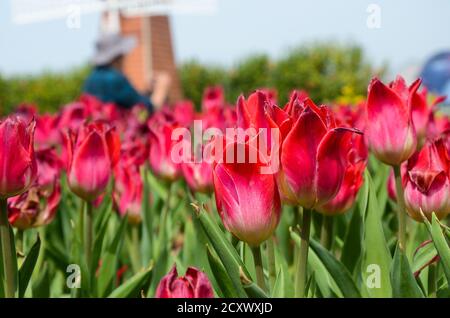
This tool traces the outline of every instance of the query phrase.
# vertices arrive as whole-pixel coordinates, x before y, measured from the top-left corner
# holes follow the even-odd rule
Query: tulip
[[[45,115],[38,116],[36,120],[36,124],[35,141],[37,145],[42,146],[49,146],[58,145],[61,141],[61,133],[59,128],[59,124],[60,116],[51,114],[43,114]]]
[[[349,128],[337,127],[332,114],[326,106],[317,107],[310,99],[306,99],[303,103],[299,103],[288,109],[291,114],[292,126],[289,130],[289,119],[285,119],[286,127],[279,125],[283,137],[280,160],[281,168],[277,175],[278,185],[283,200],[288,203],[302,206],[309,210],[322,205],[334,198],[337,194],[343,181],[347,162],[347,155],[350,149],[352,134],[361,132]]]
[[[212,165],[204,160],[202,162],[198,163],[191,161],[182,164],[182,171],[185,179],[187,183],[191,190],[206,193],[210,192],[212,189]]]
[[[411,102],[421,82],[420,80],[416,80],[410,87],[407,87],[402,77],[398,77],[389,87],[385,85],[376,78],[372,80],[369,86],[366,107],[366,133],[370,148],[376,157],[381,161],[392,166],[396,166],[407,160],[414,153],[417,144],[416,131],[412,119],[412,111]]]
[[[112,174],[112,170],[118,159],[120,147],[120,143],[119,138],[114,129],[100,122],[94,122],[92,123],[83,125],[76,134],[70,132],[67,136],[68,170],[68,182],[69,186],[74,193],[86,201],[91,202],[104,192],[108,184]]]
[[[17,117],[10,117],[0,121],[0,138],[2,147],[0,154],[0,199],[4,199],[18,195],[26,191],[33,183],[37,175],[37,165],[33,145],[35,125],[35,121],[33,120],[27,124],[21,119]]]
[[[199,270],[193,267],[188,267],[185,276],[179,277],[177,271],[175,264],[171,271],[165,276],[161,280],[157,288],[155,296],[157,298],[214,298],[214,294],[212,286],[206,274]]]
[[[223,88],[220,86],[211,86],[213,87],[208,87],[204,92],[202,102],[202,109],[204,113],[215,112],[213,111],[219,110],[224,108],[225,104],[225,100]]]
[[[355,201],[359,190],[363,183],[363,176],[366,165],[367,153],[362,135],[355,135],[353,141],[354,147],[350,152],[347,166],[345,172],[343,181],[337,195],[332,199],[323,205],[318,207],[317,211],[327,215],[336,215],[341,214],[349,210]]]
[[[173,109],[173,113],[175,121],[179,123],[180,125],[184,127],[188,127],[193,123],[195,115],[194,105],[191,101],[185,100],[187,101],[181,101],[175,104],[174,108]]]
[[[139,224],[142,220],[141,209],[142,211],[143,183],[139,170],[139,166],[127,162],[121,159],[114,169],[115,179],[115,185],[114,198],[121,216],[128,215],[128,221],[132,224]]]
[[[180,165],[172,160],[171,153],[174,146],[178,141],[172,139],[172,134],[175,129],[179,127],[171,115],[162,112],[156,114],[149,120],[148,125],[150,132],[149,136],[150,138],[149,163],[151,168],[155,174],[166,180],[173,181],[181,175],[181,169]]]
[[[405,191],[404,194],[407,212],[415,221],[424,222],[419,210],[422,210],[425,216],[430,220],[433,212],[435,213],[438,219],[444,219],[450,212],[450,161],[443,140],[440,139],[430,144],[426,144],[421,151],[415,154],[408,162],[407,166]]]
[[[276,228],[280,217],[280,198],[277,189],[275,179],[273,174],[262,174],[260,169],[264,166],[260,163],[241,163],[220,161],[213,169],[213,180],[217,207],[221,218],[225,227],[239,239],[246,242],[251,246],[258,246],[272,235]],[[229,152],[232,148],[241,147],[235,141],[227,145],[225,152]],[[248,154],[251,147],[246,144],[244,149]]]
[[[27,123],[18,116],[12,116],[0,121],[0,138],[1,142],[0,161],[0,239],[4,274],[3,272],[4,293],[7,298],[14,297],[15,291],[14,277],[17,265],[14,253],[11,247],[14,243],[14,235],[11,239],[8,217],[7,198],[22,194],[31,186],[36,178],[37,172],[37,165],[33,147],[35,123],[34,119]]]

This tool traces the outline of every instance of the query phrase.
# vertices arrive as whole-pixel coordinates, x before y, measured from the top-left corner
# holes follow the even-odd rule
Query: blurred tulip
[[[277,175],[278,185],[282,199],[287,203],[299,205],[309,209],[322,205],[334,198],[337,194],[343,181],[347,164],[347,156],[350,150],[352,135],[361,133],[357,130],[343,127],[337,127],[331,111],[325,106],[318,107],[309,99],[301,101],[294,100],[284,109],[289,117],[277,116],[280,120],[275,119],[283,137],[281,148],[281,154],[280,158],[281,168]],[[280,114],[280,108],[276,111]]]
[[[273,174],[261,174],[263,164],[259,163],[238,163],[236,159],[230,163],[223,160],[216,164],[213,170],[213,178],[217,208],[226,229],[232,233],[238,238],[253,247],[259,246],[263,242],[269,238],[275,230],[279,222],[281,206],[279,194],[276,185],[275,179]],[[235,142],[232,142],[227,145],[224,153],[235,150],[242,146]],[[246,144],[244,148],[248,158],[249,151],[256,151]]]
[[[213,187],[213,182],[212,165],[205,160],[197,163],[193,159],[182,164],[182,171],[185,179],[188,185],[192,191],[196,191],[200,192],[207,193],[211,191]]]
[[[157,288],[155,296],[157,298],[214,298],[214,294],[212,286],[206,274],[199,270],[193,267],[188,267],[185,276],[178,277],[176,266],[175,264],[171,271],[165,276],[161,280]]]
[[[388,87],[376,78],[372,80],[369,86],[366,107],[366,133],[370,148],[376,157],[381,161],[390,165],[399,165],[413,154],[416,148],[417,143],[416,132],[412,120],[412,109],[411,104],[412,98],[420,85],[421,81],[417,80],[408,88],[403,79],[399,76]]]
[[[3,199],[21,194],[27,190],[33,183],[37,175],[37,165],[34,150],[34,139],[35,121],[33,120],[27,123],[18,117],[14,116],[10,116],[3,120],[0,120],[0,138],[1,142],[0,161],[0,198]]]
[[[138,165],[136,165],[120,159],[114,170],[115,174],[115,178],[114,201],[116,202],[120,215],[123,216],[128,215],[128,220],[130,224],[140,224],[142,220],[141,210],[142,211],[143,188],[143,184]]]
[[[112,167],[117,163],[120,153],[120,140],[114,128],[109,128],[106,124],[97,121],[89,124],[85,124],[80,128],[76,134],[69,132],[67,136],[67,141],[68,167],[67,178],[69,186],[73,192],[86,201],[91,202],[104,192],[112,174]]]
[[[181,175],[181,168],[179,164],[174,162],[171,157],[172,148],[178,141],[172,139],[172,134],[175,129],[180,127],[173,118],[173,117],[167,114],[161,112],[156,114],[149,120],[148,125],[150,131],[149,135],[150,139],[149,160],[150,166],[153,172],[160,177],[164,179],[173,181]]]
[[[60,118],[59,115],[49,114],[44,114],[36,118],[36,124],[35,141],[38,146],[51,146],[60,144],[62,137],[61,132],[59,129],[59,122]]]
[[[220,86],[211,86],[213,87],[208,87],[204,92],[202,102],[202,109],[204,113],[215,112],[213,111],[219,110],[224,108],[225,104],[225,100],[223,88]]]
[[[409,160],[407,165],[405,193],[405,202],[408,214],[417,221],[422,222],[423,220],[420,213],[420,208],[430,221],[433,211],[440,220],[450,213],[450,170],[449,172],[450,163],[447,151],[442,140],[438,140],[433,143],[425,145],[420,152],[417,153]]]
[[[181,101],[175,104],[173,111],[175,121],[177,121],[181,126],[186,127],[190,127],[194,120],[195,114],[194,104],[190,101],[186,100],[185,101]]]

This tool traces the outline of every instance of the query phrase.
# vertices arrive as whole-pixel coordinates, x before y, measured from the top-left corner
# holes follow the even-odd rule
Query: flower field
[[[128,111],[85,94],[56,113],[40,113],[35,105],[24,104],[0,121],[1,146],[0,151],[0,297],[173,298],[278,298],[383,297],[450,298],[450,258],[448,216],[450,212],[450,119],[438,109],[445,97],[434,96],[417,80],[409,85],[399,76],[390,83],[372,78],[364,101],[355,105],[336,103],[322,105],[302,90],[291,91],[287,105],[279,105],[276,90],[261,88],[229,105],[222,87],[209,87],[203,94],[200,113],[189,100],[167,105],[150,115],[139,105]]]

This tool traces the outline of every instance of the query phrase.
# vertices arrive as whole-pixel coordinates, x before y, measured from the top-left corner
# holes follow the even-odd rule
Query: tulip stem
[[[404,193],[402,183],[401,171],[400,166],[393,166],[394,171],[396,188],[397,197],[398,211],[398,224],[399,228],[398,235],[398,242],[401,249],[404,249],[406,246],[406,211],[405,206]]]
[[[275,255],[274,242],[274,238],[272,237],[267,240],[268,265],[269,271],[269,277],[270,289],[271,291],[274,285],[275,285],[276,277],[276,268]]]
[[[306,277],[309,246],[310,233],[311,219],[311,210],[307,209],[303,209],[303,213],[301,231],[300,235],[301,239],[300,249],[298,255],[297,268],[295,280],[295,298],[301,298],[305,297]]]
[[[267,289],[265,281],[263,264],[262,261],[261,251],[260,246],[256,246],[258,247],[251,247],[251,248],[253,255],[255,267],[256,274],[257,284],[260,288],[267,292]]]
[[[86,259],[88,266],[91,266],[92,256],[92,252],[93,232],[93,205],[91,202],[87,202],[86,205],[86,212],[87,216],[86,221],[87,230],[86,237],[86,247],[85,245],[86,252],[85,250],[86,255]]]
[[[328,251],[331,247],[332,240],[333,224],[333,220],[334,220],[332,216],[328,216],[324,215],[322,219],[321,239],[321,243],[323,247],[325,247]]]
[[[10,227],[8,219],[7,210],[7,199],[2,198],[0,201],[0,230],[1,246],[3,263],[4,275],[4,292],[6,298],[14,298],[15,294],[15,289],[14,284],[15,278],[15,274],[14,266],[18,266],[14,262],[15,258],[13,254],[11,238],[10,233]]]
[[[138,225],[133,225],[131,228],[131,236],[130,257],[133,270],[136,274],[141,268],[140,249],[139,231],[139,229]]]

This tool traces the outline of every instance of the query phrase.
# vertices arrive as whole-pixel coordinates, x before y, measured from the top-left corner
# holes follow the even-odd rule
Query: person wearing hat
[[[84,92],[94,96],[105,102],[112,102],[123,108],[129,108],[140,104],[145,106],[149,112],[159,108],[166,100],[170,83],[170,78],[164,73],[159,75],[155,82],[151,96],[139,93],[132,85],[122,72],[123,57],[135,47],[137,41],[132,37],[125,37],[118,34],[109,34],[101,37],[96,44],[96,53],[92,60],[94,67],[91,73],[86,80],[84,86]]]

